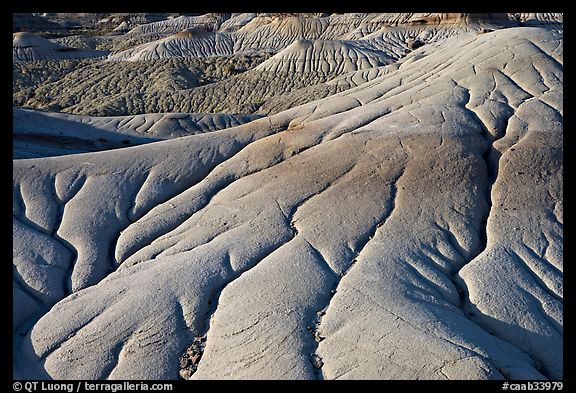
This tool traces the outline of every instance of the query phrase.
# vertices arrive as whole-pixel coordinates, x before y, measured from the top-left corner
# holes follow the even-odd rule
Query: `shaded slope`
[[[32,158],[104,150],[148,143],[155,141],[214,131],[246,123],[260,117],[256,115],[247,115],[163,113],[128,116],[102,117],[79,116],[56,113],[49,113],[13,108],[13,158]]]
[[[41,37],[27,32],[13,33],[13,61],[58,60],[74,59],[95,58],[107,56],[108,52],[96,50],[65,47]]]

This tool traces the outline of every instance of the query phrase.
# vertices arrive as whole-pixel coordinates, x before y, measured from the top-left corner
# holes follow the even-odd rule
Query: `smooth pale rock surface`
[[[13,161],[15,300],[24,310],[14,317],[14,377],[25,379],[178,379],[180,357],[196,337],[206,336],[206,346],[191,379],[562,379],[563,271],[562,235],[563,34],[552,29],[516,27],[481,33],[467,32],[426,44],[396,65],[372,63],[340,73],[344,91],[230,128],[111,151]],[[296,31],[317,31],[315,39],[326,40],[345,24],[344,17],[288,18],[244,16],[246,23],[235,32],[272,31],[287,23]],[[407,20],[419,26],[426,15],[384,16],[356,16],[366,37],[381,27],[378,23]],[[338,43],[336,53],[361,54],[369,49]],[[286,36],[269,36],[267,45],[280,46]],[[312,68],[315,56],[297,56]],[[306,44],[321,51],[328,46],[314,41]],[[251,45],[247,34],[242,45]]]

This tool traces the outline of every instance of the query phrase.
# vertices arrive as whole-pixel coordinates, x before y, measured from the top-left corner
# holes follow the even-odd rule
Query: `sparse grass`
[[[236,68],[234,64],[231,63],[226,66],[226,70],[228,74],[232,74],[236,72]]]

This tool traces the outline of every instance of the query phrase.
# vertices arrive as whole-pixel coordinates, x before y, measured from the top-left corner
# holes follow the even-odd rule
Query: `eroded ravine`
[[[369,234],[357,247],[358,250],[348,265],[349,267],[339,275],[339,278],[334,287],[330,292],[330,298],[337,293],[339,284],[343,281],[350,270],[354,268],[355,264],[359,261],[363,249],[376,234],[379,229],[386,224],[387,221],[393,213],[396,205],[396,200],[398,191],[397,188],[398,181],[402,178],[402,173],[399,176],[392,180],[390,188],[390,195],[388,198],[389,204],[383,216],[377,224],[368,232]],[[314,350],[310,355],[310,360],[314,368],[319,371],[316,373],[317,379],[324,379],[324,374],[322,373],[323,359],[317,352],[318,345],[324,338],[319,331],[322,321],[323,316],[327,314],[330,310],[330,300],[326,305],[317,311],[315,319],[309,325],[309,330],[313,338],[313,342],[312,346]]]

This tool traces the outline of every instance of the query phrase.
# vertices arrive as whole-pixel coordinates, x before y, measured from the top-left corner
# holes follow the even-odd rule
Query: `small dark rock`
[[[406,42],[407,46],[411,49],[414,50],[424,45],[424,43],[418,39],[408,39]]]
[[[180,368],[186,368],[188,366],[189,362],[189,358],[184,356],[180,358],[180,363],[179,361]]]
[[[320,356],[313,354],[312,357],[312,364],[314,368],[319,369],[323,366],[323,362]]]
[[[179,373],[180,377],[187,380],[188,379],[192,376],[192,371],[188,369],[181,369]]]
[[[198,364],[199,361],[202,355],[201,353],[195,353],[197,354],[193,354],[190,358],[193,364]]]

